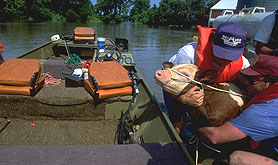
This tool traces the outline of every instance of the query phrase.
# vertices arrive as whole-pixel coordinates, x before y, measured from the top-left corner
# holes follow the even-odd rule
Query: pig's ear
[[[199,78],[200,82],[207,84],[212,84],[218,75],[220,73],[216,70],[210,69],[206,71],[199,75]]]
[[[162,66],[165,70],[167,68],[171,68],[175,65],[171,62],[165,61],[167,62],[163,62]]]

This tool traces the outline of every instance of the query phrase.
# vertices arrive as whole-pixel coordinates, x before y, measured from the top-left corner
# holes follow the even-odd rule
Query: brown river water
[[[129,23],[123,23],[119,25],[93,24],[63,23],[55,23],[52,22],[48,23],[0,23],[0,41],[6,49],[2,54],[5,60],[11,58],[17,57],[25,52],[30,50],[50,41],[50,37],[55,34],[65,35],[72,34],[75,27],[80,26],[92,27],[98,37],[102,37],[114,39],[116,37],[129,39],[129,50],[134,56],[137,68],[158,100],[162,102],[163,100],[162,91],[160,87],[156,85],[153,76],[156,70],[161,68],[162,62],[167,61],[173,55],[184,45],[189,42],[192,42],[192,37],[198,34],[192,30],[177,30],[165,28],[154,28],[144,25],[137,25]]]

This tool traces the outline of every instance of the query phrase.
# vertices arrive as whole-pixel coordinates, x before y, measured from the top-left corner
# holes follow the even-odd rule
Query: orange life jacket
[[[1,42],[0,43],[0,51],[1,49],[4,50],[5,49]]]
[[[205,71],[210,69],[217,70],[219,74],[214,81],[215,82],[217,83],[222,82],[232,81],[236,76],[242,68],[243,64],[242,54],[241,56],[237,61],[233,61],[228,64],[229,65],[218,67],[220,68],[216,68],[213,63],[213,41],[209,39],[212,32],[213,33],[216,29],[214,28],[204,28],[199,25],[197,26],[199,34],[199,35],[197,47],[196,52],[198,56],[198,58],[196,62],[196,64],[199,68],[201,73],[205,72]]]

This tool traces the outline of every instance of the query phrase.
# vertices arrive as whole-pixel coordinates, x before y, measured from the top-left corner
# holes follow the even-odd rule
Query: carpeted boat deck
[[[134,165],[159,165],[185,165],[189,164],[184,158],[178,144],[174,143],[147,143],[145,144],[116,145],[90,146],[0,146],[0,153],[1,157],[0,164],[58,164],[79,164],[114,165],[127,165],[131,164]]]
[[[0,145],[95,145],[114,144],[114,140],[117,127],[117,120],[86,121],[68,120],[35,120],[13,119],[9,119],[11,120],[7,127],[0,133]],[[8,119],[1,120],[0,124],[0,128],[3,128],[6,123]]]
[[[104,115],[105,105],[101,104],[95,107],[93,99],[91,95],[82,87],[65,87],[65,82],[63,79],[61,84],[56,86],[46,85],[33,97],[32,96],[10,95],[0,95],[0,100],[1,106],[0,113],[0,117],[21,118],[37,118],[61,119],[96,120],[100,120],[104,119]]]
[[[118,119],[110,120],[105,120],[105,109],[106,103],[101,104],[94,106],[93,97],[82,87],[65,87],[65,82],[63,79],[61,85],[55,86],[45,85],[34,97],[30,96],[12,95],[0,95],[0,120],[0,131],[8,120],[11,120],[10,124],[0,133],[0,145],[95,145],[114,144],[115,134],[117,129]]]

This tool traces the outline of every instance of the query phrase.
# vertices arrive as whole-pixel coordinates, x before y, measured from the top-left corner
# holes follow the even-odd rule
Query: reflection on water
[[[192,37],[197,33],[190,30],[171,30],[163,28],[151,28],[145,25],[136,25],[128,23],[124,23],[120,25],[90,24],[62,23],[30,23],[32,24],[24,23],[0,23],[0,41],[4,46],[6,48],[3,54],[4,59],[13,58],[22,54],[27,51],[39,46],[44,43],[48,42],[53,34],[58,34],[62,35],[67,34],[73,34],[73,29],[77,26],[88,26],[93,27],[97,36],[115,39],[115,37],[126,38],[129,42],[129,50],[134,56],[136,62],[137,68],[159,101],[163,100],[161,89],[154,81],[153,76],[156,70],[160,69],[162,62],[166,61],[174,54],[185,44],[192,41]]]

